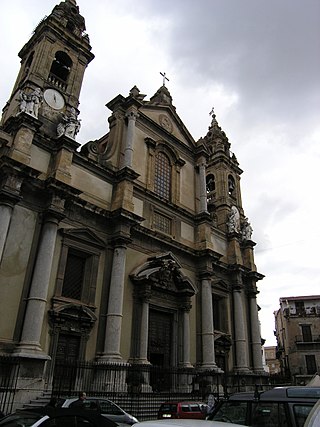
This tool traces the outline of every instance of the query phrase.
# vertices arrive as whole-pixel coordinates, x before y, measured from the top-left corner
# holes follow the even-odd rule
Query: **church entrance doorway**
[[[59,381],[59,390],[73,390],[75,383],[77,375],[77,361],[79,360],[80,352],[80,347],[81,337],[77,335],[74,335],[60,332],[59,335],[56,354],[55,359],[54,378]],[[57,383],[55,386],[57,387]]]
[[[152,372],[150,379],[151,385],[154,391],[163,391],[170,387],[170,375],[165,373],[162,369],[156,369],[159,368],[167,368],[172,366],[173,326],[173,315],[174,314],[151,309],[149,315],[149,331],[148,338],[149,336],[148,351],[148,360],[155,368]]]

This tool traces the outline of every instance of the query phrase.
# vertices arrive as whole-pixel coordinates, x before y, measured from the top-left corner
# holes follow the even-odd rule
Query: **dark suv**
[[[262,392],[251,392],[237,393],[231,396],[226,400],[219,403],[214,411],[207,418],[208,420],[221,421],[255,427],[303,427],[306,419],[312,408],[320,397],[320,387],[305,387],[277,387],[271,390]]]

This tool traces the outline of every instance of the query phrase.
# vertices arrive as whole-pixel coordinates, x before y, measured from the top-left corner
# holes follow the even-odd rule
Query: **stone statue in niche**
[[[40,88],[36,88],[33,92],[29,93],[29,94],[22,90],[20,91],[19,96],[19,112],[24,112],[36,118],[38,118],[38,114],[40,105],[43,99],[42,92]]]
[[[243,223],[241,232],[242,236],[242,241],[251,240],[253,230],[249,222],[248,223],[248,218],[245,218]]]
[[[228,232],[231,233],[235,233],[233,232],[240,233],[240,215],[238,210],[236,206],[232,206],[229,214],[227,222]]]
[[[64,135],[73,139],[74,139],[76,135],[79,131],[81,126],[80,120],[77,117],[78,114],[75,108],[72,107],[69,116],[62,114],[62,116],[63,122],[60,122],[57,127],[57,132],[58,138],[62,137]]]

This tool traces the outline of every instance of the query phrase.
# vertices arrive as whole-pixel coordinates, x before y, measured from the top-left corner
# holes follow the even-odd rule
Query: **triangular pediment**
[[[168,138],[172,137],[177,139],[190,148],[194,149],[196,145],[195,141],[178,115],[175,111],[175,109],[170,106],[160,105],[151,105],[147,103],[140,108],[139,113],[142,113],[155,124],[156,124],[160,131],[167,134]]]
[[[81,241],[82,243],[86,243],[92,246],[95,246],[100,248],[104,248],[105,246],[105,242],[101,239],[93,232],[89,229],[85,228],[79,228],[77,229],[61,229],[60,232],[66,237],[68,237],[73,240]]]

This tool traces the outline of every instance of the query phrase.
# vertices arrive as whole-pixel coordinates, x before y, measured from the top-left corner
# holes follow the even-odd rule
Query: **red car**
[[[205,419],[207,414],[207,405],[202,402],[186,401],[181,402],[166,402],[161,404],[160,408],[158,412],[158,419],[168,418],[185,419]]]

